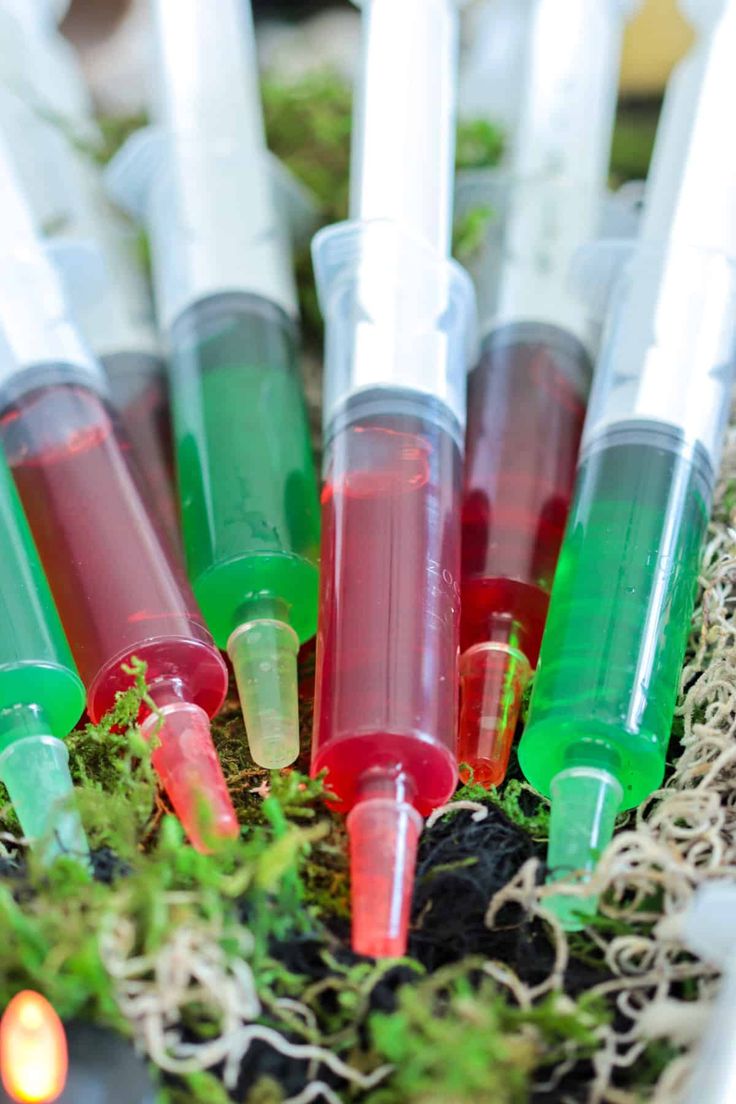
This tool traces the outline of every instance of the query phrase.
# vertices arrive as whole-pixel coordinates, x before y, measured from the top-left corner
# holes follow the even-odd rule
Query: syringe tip
[[[88,843],[78,814],[72,804],[73,786],[68,763],[68,752],[63,742],[52,735],[30,735],[14,741],[0,754],[0,779],[5,785],[24,834],[32,843],[38,844],[44,861],[49,862],[62,855],[87,861],[89,854]]]
[[[549,882],[565,881],[569,884],[584,884],[588,882],[601,854],[613,836],[616,817],[621,807],[623,792],[621,785],[614,775],[599,767],[575,766],[558,773],[551,782],[552,799],[548,851]],[[564,928],[569,931],[580,930],[597,912],[597,896],[590,894],[580,896],[562,894],[544,898],[545,907],[554,912]]]
[[[468,764],[473,770],[473,781],[488,788],[499,785],[505,777],[524,692],[531,674],[530,664],[522,652],[505,644],[485,643],[468,648],[461,657],[460,670],[462,705],[460,714],[458,756],[459,762]]]
[[[299,753],[299,724],[297,659],[299,644],[297,635],[287,623],[275,619],[259,618],[245,622],[229,638],[227,650],[233,666],[244,717],[250,752],[255,763],[267,769],[279,769],[293,763]]]
[[[406,951],[418,840],[422,826],[422,817],[409,803],[391,798],[375,797],[359,801],[350,812],[347,821],[350,843],[350,856],[352,891],[352,946],[356,953],[378,958],[402,956]]]
[[[141,725],[145,738],[155,736],[159,743],[152,753],[152,762],[161,783],[193,846],[202,853],[210,853],[222,839],[237,837],[239,826],[211,735],[209,718],[203,709],[194,704],[177,702],[163,707],[158,714],[151,714]]]

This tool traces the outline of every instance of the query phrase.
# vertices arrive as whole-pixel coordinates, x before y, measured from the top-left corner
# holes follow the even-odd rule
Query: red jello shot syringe
[[[321,576],[312,772],[323,772],[337,808],[348,813],[352,896],[352,942],[356,952],[376,956],[402,955],[406,948],[417,844],[423,816],[452,796],[457,776],[455,743],[459,606],[461,456],[465,410],[465,374],[474,295],[467,275],[449,260],[454,138],[454,92],[457,34],[457,0],[363,0],[364,60],[351,185],[353,220],[322,231],[314,242],[315,271],[326,325],[325,440]]]
[[[153,322],[153,313],[143,257],[135,227],[106,200],[101,170],[89,152],[103,144],[93,101],[78,55],[56,26],[62,7],[46,1],[29,3],[5,0],[0,4],[3,64],[0,103],[0,123],[37,227],[49,233],[54,260],[61,274],[68,305],[86,343],[106,371],[111,397],[151,494],[156,514],[177,546],[179,541],[178,513],[173,490],[173,466],[165,366]]]
[[[582,246],[598,235],[605,198],[624,20],[634,5],[618,0],[560,5],[554,0],[539,0],[512,13],[516,58],[515,124],[508,139],[503,172],[477,170],[462,175],[458,187],[458,207],[493,210],[484,239],[472,262],[480,314],[481,356],[468,378],[468,415],[463,496],[459,762],[471,767],[473,780],[486,786],[499,785],[505,777],[524,693],[538,660],[551,589],[573,490],[577,457],[591,378],[595,339],[587,312],[570,287],[570,267]],[[554,24],[561,47],[550,53],[549,32]],[[496,49],[488,38],[490,60]],[[498,12],[499,33],[505,21]]]
[[[144,704],[139,718],[144,736],[157,740],[152,763],[194,846],[207,851],[222,837],[237,835],[238,825],[210,733],[209,721],[222,704],[227,688],[227,670],[206,628],[167,538],[152,518],[148,499],[112,410],[105,401],[105,375],[88,353],[68,316],[59,281],[38,240],[26,204],[4,148],[0,147],[0,200],[3,257],[0,266],[0,331],[8,348],[7,369],[0,380],[0,437],[87,695],[87,712],[94,723],[115,703],[116,693],[132,684],[124,669],[135,657],[147,664],[146,679],[155,710]]]

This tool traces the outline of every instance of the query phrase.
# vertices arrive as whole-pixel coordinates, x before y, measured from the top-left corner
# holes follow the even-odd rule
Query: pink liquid
[[[543,344],[529,341],[490,348],[469,377],[467,443],[463,511],[462,582],[469,600],[463,592],[462,649],[487,638],[484,626],[487,617],[515,616],[523,625],[532,666],[536,664],[546,609],[570,503],[585,409],[585,396],[565,369],[563,352]]]
[[[514,339],[512,328],[498,333],[469,378],[467,448],[462,519],[462,578],[461,665],[463,698],[458,749],[460,760],[473,765],[475,780],[489,785],[501,782],[505,774],[524,687],[538,660],[552,583],[569,509],[584,416],[588,364],[583,348],[554,328],[538,326]],[[502,646],[479,653],[467,650],[487,644]]]
[[[153,501],[156,516],[164,526],[169,542],[179,551],[181,543],[178,513],[174,490],[173,452],[167,390],[164,377],[155,377],[146,381],[145,386],[127,402],[117,407],[124,431],[131,445],[137,464],[144,473]]]
[[[457,688],[460,454],[450,434],[427,419],[408,414],[391,417],[367,417],[338,432],[330,448],[323,496],[322,563],[312,772],[328,769],[328,787],[338,796],[338,808],[349,809],[372,788],[409,802],[423,814],[449,798],[456,782],[455,743]]]
[[[4,447],[52,590],[82,678],[88,690],[88,712],[95,721],[113,704],[116,691],[131,683],[120,667],[136,656],[148,664],[147,680],[158,705],[179,701],[197,704],[211,717],[220,708],[227,686],[226,670],[201,617],[178,560],[148,512],[147,501],[125,445],[119,438],[107,407],[94,392],[69,383],[29,392],[3,413],[0,423]]]

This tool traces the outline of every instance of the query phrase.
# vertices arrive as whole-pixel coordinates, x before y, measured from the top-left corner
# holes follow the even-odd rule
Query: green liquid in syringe
[[[623,792],[621,808],[633,807],[661,784],[696,590],[701,547],[709,511],[709,476],[706,460],[683,452],[675,434],[652,423],[633,423],[614,432],[585,458],[578,475],[577,491],[557,569],[527,727],[519,749],[520,762],[529,781],[546,795],[557,772],[579,765],[605,769],[620,782]]]
[[[296,737],[295,650],[316,632],[318,591],[319,505],[306,411],[295,359],[294,327],[280,310],[260,298],[238,294],[215,296],[187,312],[174,327],[172,394],[182,529],[189,576],[204,616],[219,647],[228,649],[236,671],[254,758],[264,766],[282,765],[297,753],[292,745]],[[292,750],[283,751],[289,731]],[[245,626],[245,630],[236,640],[233,634]]]
[[[78,814],[69,806],[72,786],[64,740],[84,710],[85,692],[78,675],[29,528],[4,457],[0,454],[0,611],[3,629],[0,639],[0,778],[6,787],[25,835],[43,846],[42,854],[49,860],[61,852],[86,859],[87,844]]]

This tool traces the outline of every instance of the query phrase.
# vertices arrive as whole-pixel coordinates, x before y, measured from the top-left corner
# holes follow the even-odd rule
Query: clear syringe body
[[[96,723],[115,703],[117,695],[131,684],[130,665],[134,658],[145,663],[149,693],[139,715],[145,738],[155,738],[152,763],[194,845],[205,851],[222,837],[237,834],[237,823],[209,730],[209,719],[220,709],[227,687],[227,670],[204,624],[173,549],[152,516],[149,497],[118,421],[86,372],[63,365],[42,365],[22,371],[9,381],[0,410],[0,437],[86,691],[88,716]]]
[[[316,633],[319,541],[319,506],[308,422],[296,355],[296,326],[280,307],[259,296],[231,292],[202,301],[183,313],[172,328],[172,390],[176,462],[181,493],[182,530],[189,575],[199,605],[219,647],[229,652],[237,678],[252,753],[259,764],[275,768],[295,760],[300,746],[295,674],[298,647]]]
[[[72,788],[64,739],[84,712],[84,688],[76,670],[33,540],[4,457],[0,457],[0,522],[3,537],[0,543],[0,600],[5,627],[0,638],[0,779],[7,789],[25,836],[42,847],[42,854],[47,860],[60,853],[84,858],[88,849],[78,816],[69,805]]]
[[[551,588],[571,499],[591,367],[584,346],[570,334],[552,325],[526,322],[501,326],[484,341],[480,359],[468,377],[468,422],[462,512],[461,705],[459,723],[458,758],[464,769],[471,768],[473,781],[487,787],[503,782],[525,690],[538,659]]]
[[[175,554],[153,512],[150,496],[115,416],[106,402],[106,382],[100,365],[90,355],[68,311],[58,275],[37,238],[28,204],[15,176],[7,150],[0,147],[0,207],[4,252],[0,269],[0,436],[45,572],[86,691],[88,713],[95,723],[115,703],[117,692],[130,685],[129,663],[135,656],[146,663],[150,695],[141,705],[140,718],[145,735],[158,737],[151,760],[193,842],[204,850],[222,836],[237,834],[237,821],[212,741],[208,720],[219,709],[227,690],[227,670],[205,626]]]
[[[2,0],[0,7],[0,43],[2,59],[0,86],[0,125],[27,196],[38,232],[49,236],[51,252],[65,284],[65,292],[77,324],[108,375],[112,397],[152,493],[154,508],[173,542],[178,542],[178,523],[174,492],[164,365],[154,333],[150,292],[145,274],[143,252],[134,226],[106,200],[101,170],[89,153],[101,140],[93,103],[77,53],[57,28],[52,6],[43,0],[40,4]]]
[[[153,6],[156,54],[156,127],[133,136],[110,169],[111,191],[145,222],[150,235],[158,318],[168,342],[175,453],[185,556],[190,580],[216,641],[232,660],[252,756],[259,765],[274,769],[289,765],[299,753],[297,652],[316,633],[319,508],[307,413],[297,363],[296,298],[287,240],[269,174],[258,83],[254,30],[248,2],[222,0],[214,14],[197,0],[156,0]]]
[[[468,276],[448,260],[454,147],[454,93],[457,14],[455,0],[367,0],[363,4],[365,57],[356,121],[351,180],[352,221],[323,230],[313,245],[320,300],[326,320],[325,443],[320,595],[312,772],[326,771],[326,786],[346,813],[350,843],[354,950],[376,956],[399,955],[405,951],[417,843],[423,816],[451,795],[456,779],[455,750],[459,613],[460,477],[465,410],[465,381],[473,298]]]
[[[576,463],[591,376],[594,334],[589,311],[575,295],[567,275],[572,256],[597,233],[605,198],[624,18],[633,5],[614,0],[574,0],[561,6],[554,0],[521,0],[510,7],[498,0],[486,0],[487,43],[480,36],[474,46],[478,62],[485,52],[489,66],[495,63],[493,31],[511,33],[513,48],[506,62],[506,93],[515,104],[514,126],[509,129],[503,170],[476,170],[459,175],[459,206],[487,208],[489,216],[485,239],[470,264],[478,292],[482,337],[481,358],[468,377],[468,419],[463,506],[463,568],[461,628],[459,758],[483,786],[499,785],[505,777],[525,690],[537,662],[552,580],[573,491]],[[489,113],[494,86],[487,87]]]
[[[557,571],[528,722],[518,753],[522,767],[531,784],[552,797],[549,861],[552,877],[587,874],[610,836],[617,811],[636,805],[661,783],[697,583],[699,560],[731,397],[736,347],[736,272],[730,180],[736,179],[736,156],[722,154],[719,130],[721,104],[732,73],[731,53],[736,35],[736,5],[729,1],[672,84],[652,167],[641,237],[619,277],[610,312],[584,432],[575,496]],[[595,907],[595,900],[558,896],[552,905],[568,926],[579,926]]]

